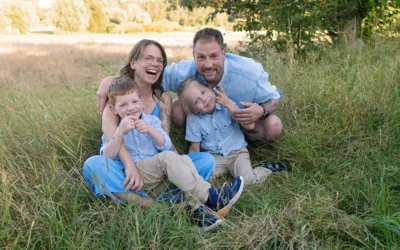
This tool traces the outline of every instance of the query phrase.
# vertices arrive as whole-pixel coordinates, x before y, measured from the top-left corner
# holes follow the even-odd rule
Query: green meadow
[[[277,114],[282,118],[284,129],[281,139],[262,148],[249,148],[254,165],[264,160],[290,162],[293,171],[272,176],[263,184],[247,187],[232,211],[224,220],[224,227],[205,233],[194,230],[185,211],[164,204],[146,210],[132,204],[124,206],[107,199],[94,197],[81,176],[82,165],[87,158],[98,153],[101,134],[101,117],[98,111],[96,92],[101,79],[108,75],[117,73],[132,45],[84,43],[0,43],[0,248],[5,249],[400,249],[400,39],[394,38],[364,44],[358,48],[340,47],[324,48],[317,52],[311,52],[306,59],[290,63],[286,55],[267,52],[257,57],[270,75],[270,81],[282,91],[284,96]],[[166,46],[169,63],[192,57],[190,47]],[[183,154],[183,136],[173,129],[171,138]]]

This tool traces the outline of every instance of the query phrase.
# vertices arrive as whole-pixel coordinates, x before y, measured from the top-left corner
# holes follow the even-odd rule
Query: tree
[[[102,3],[97,0],[85,0],[85,4],[88,10],[89,16],[90,16],[88,26],[88,31],[98,33],[105,33],[107,30],[108,23],[108,19],[104,11],[103,12],[103,7]]]
[[[105,7],[104,10],[105,13],[108,18],[110,23],[119,24],[125,23],[127,21],[127,17],[126,14],[121,8],[117,7]]]
[[[295,50],[300,55],[308,48],[316,45],[316,40],[328,35],[335,39],[339,36],[344,35],[348,41],[353,41],[362,34],[361,29],[361,23],[368,13],[379,6],[392,6],[399,7],[399,1],[385,0],[214,0],[180,0],[179,4],[191,10],[196,7],[212,7],[216,10],[208,17],[211,19],[218,13],[224,12],[230,15],[236,19],[237,23],[233,28],[238,31],[246,31],[254,43],[272,43],[279,50],[288,50],[293,55]],[[178,0],[169,0],[172,5],[176,5]]]
[[[2,3],[0,3],[0,6],[2,10],[1,16],[0,29],[7,33],[19,33],[23,34],[27,33],[30,27],[38,22],[38,18],[36,14],[36,10],[34,5],[30,2],[26,1],[5,1]]]
[[[127,8],[127,12],[128,20],[134,22],[143,24],[144,23],[151,23],[151,19],[148,13],[142,10],[138,5],[134,3],[130,3]]]
[[[86,7],[83,0],[55,0],[52,6],[52,11],[48,12],[48,17],[53,25],[58,28],[62,30],[73,32],[82,32],[86,31],[86,30],[90,16],[89,15]]]

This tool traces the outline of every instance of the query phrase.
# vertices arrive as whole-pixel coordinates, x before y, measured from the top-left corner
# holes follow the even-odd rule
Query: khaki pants
[[[208,195],[208,191],[211,186],[210,183],[206,182],[198,173],[191,159],[187,156],[178,154],[171,151],[164,151],[150,158],[137,162],[136,165],[143,177],[144,184],[144,190],[157,194],[163,191],[168,184],[170,182],[185,192],[189,196],[191,196],[200,201],[204,202]]]
[[[216,160],[216,166],[213,175],[213,179],[218,177],[229,172],[233,177],[242,176],[244,180],[244,184],[247,185],[252,184],[258,182],[262,182],[266,177],[272,173],[269,169],[253,169],[251,163],[249,153],[246,147],[240,148],[242,149],[231,151],[230,156],[225,156],[218,154],[212,154]]]

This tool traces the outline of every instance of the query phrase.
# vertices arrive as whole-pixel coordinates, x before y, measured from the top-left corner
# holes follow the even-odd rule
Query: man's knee
[[[278,115],[273,114],[266,120],[264,137],[266,137],[264,139],[270,142],[272,142],[280,138],[282,131],[283,128],[281,119],[277,116]]]
[[[177,127],[184,127],[185,125],[186,119],[186,115],[184,111],[180,100],[178,99],[174,101],[172,105],[172,109],[171,116],[172,124]]]

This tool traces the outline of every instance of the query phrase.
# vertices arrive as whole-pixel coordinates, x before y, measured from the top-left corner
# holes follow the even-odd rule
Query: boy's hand
[[[134,121],[135,125],[135,126],[138,132],[142,134],[148,134],[149,132],[149,127],[150,125],[145,121],[141,119],[135,118],[134,117],[135,123]]]
[[[134,190],[139,191],[143,188],[144,184],[142,175],[140,173],[137,169],[135,165],[128,167],[125,168],[125,171],[126,177],[122,185],[122,187],[125,187],[125,192],[129,191],[130,190]]]
[[[130,131],[136,127],[135,124],[135,118],[132,116],[125,116],[121,121],[119,127],[120,130],[122,135],[124,135],[128,133]]]
[[[227,108],[228,105],[230,105],[230,101],[225,92],[225,91],[222,86],[218,86],[213,88],[214,92],[216,95],[216,102],[217,102],[224,107]]]

